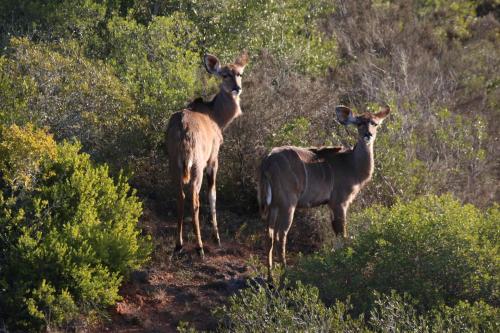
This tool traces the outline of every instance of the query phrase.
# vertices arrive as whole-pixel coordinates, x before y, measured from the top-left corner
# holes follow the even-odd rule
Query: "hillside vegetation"
[[[174,243],[150,226],[145,207],[168,219],[175,213],[175,195],[169,182],[164,133],[169,117],[197,97],[208,99],[218,91],[218,79],[206,73],[201,56],[210,52],[226,64],[246,48],[251,58],[243,76],[242,114],[226,131],[219,156],[218,209],[239,218],[221,218],[222,241],[230,239],[259,254],[264,246],[264,224],[257,222],[256,180],[258,164],[272,147],[284,145],[314,146],[355,144],[356,134],[336,121],[334,105],[345,104],[357,112],[378,111],[379,105],[388,104],[392,111],[380,129],[375,146],[375,172],[371,183],[361,191],[350,210],[348,228],[354,239],[340,247],[333,235],[326,208],[298,212],[290,236],[291,268],[276,271],[277,286],[260,284],[260,258],[248,265],[255,268],[247,288],[225,299],[210,316],[220,321],[219,331],[335,332],[342,331],[407,332],[498,332],[500,319],[500,224],[499,203],[500,63],[500,2],[496,0],[330,0],[246,1],[224,0],[4,0],[0,2],[0,331],[61,331],[97,328],[120,298],[120,287],[140,267],[158,267]],[[196,330],[198,326],[182,321],[180,331]]]

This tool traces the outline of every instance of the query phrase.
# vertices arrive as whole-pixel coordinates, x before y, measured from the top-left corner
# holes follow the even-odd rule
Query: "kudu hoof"
[[[217,235],[213,235],[213,240],[219,248],[221,247],[221,243],[218,233]]]
[[[201,259],[204,259],[204,255],[205,256],[203,248],[196,248],[196,251],[198,255]]]
[[[176,245],[174,249],[174,253],[175,253],[179,254],[183,252],[183,246],[179,244],[176,244]]]
[[[170,258],[172,260],[179,259],[183,256],[184,252],[183,246],[177,244],[175,247],[173,252]]]

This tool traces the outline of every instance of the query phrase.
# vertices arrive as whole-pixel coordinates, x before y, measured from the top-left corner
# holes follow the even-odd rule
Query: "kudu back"
[[[350,109],[344,106],[337,106],[335,109],[339,122],[345,125],[351,124],[357,126],[358,132],[358,140],[356,146],[351,149],[340,147],[304,148],[289,146],[274,148],[261,163],[258,190],[259,207],[263,219],[267,220],[268,232],[268,274],[270,279],[273,262],[273,250],[274,242],[279,240],[281,247],[279,252],[281,261],[286,265],[286,246],[287,234],[292,224],[295,208],[307,208],[328,204],[332,212],[332,225],[335,235],[341,235],[347,238],[346,221],[346,213],[349,206],[360,190],[371,178],[374,168],[373,146],[378,126],[391,111],[386,107],[376,114],[366,113],[355,116]]]
[[[166,137],[169,162],[170,174],[174,184],[177,188],[177,234],[175,251],[181,251],[183,244],[184,199],[185,199],[184,187],[187,186],[192,195],[191,197],[192,221],[197,243],[197,250],[202,258],[204,254],[199,222],[199,214],[200,202],[199,197],[204,173],[208,176],[209,198],[214,239],[220,246],[220,239],[217,226],[216,213],[216,176],[218,168],[218,153],[223,140],[222,131],[237,117],[241,114],[239,97],[242,90],[241,76],[248,61],[248,55],[244,52],[231,64],[221,66],[216,56],[206,54],[204,58],[204,65],[208,72],[221,78],[220,91],[210,102],[205,102],[200,98],[190,103],[186,109],[173,114],[169,120]]]

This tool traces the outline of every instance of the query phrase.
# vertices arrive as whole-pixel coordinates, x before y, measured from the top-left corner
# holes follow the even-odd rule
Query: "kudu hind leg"
[[[199,215],[200,205],[199,194],[201,186],[201,182],[194,181],[191,188],[192,192],[192,215],[193,229],[196,237],[197,245],[197,252],[203,259],[204,255],[203,245],[202,241],[200,228]],[[203,177],[199,177],[196,179],[200,179]]]
[[[181,251],[183,244],[183,230],[184,208],[184,204],[185,196],[182,183],[179,186],[178,192],[177,203],[177,236],[175,250],[173,251],[177,252]]]
[[[280,213],[279,220],[279,226],[280,252],[280,260],[286,268],[286,251],[287,235],[291,227],[294,218],[295,206],[293,206],[285,210],[283,214]]]
[[[267,240],[268,244],[267,249],[268,247],[268,280],[272,280],[272,276],[271,272],[273,267],[273,250],[276,228],[276,222],[278,214],[278,209],[274,207],[270,209],[268,216],[268,238]]]
[[[213,167],[207,170],[208,186],[208,195],[210,207],[211,222],[213,229],[213,236],[215,241],[220,248],[221,245],[220,240],[217,223],[216,210],[216,185],[217,163]]]

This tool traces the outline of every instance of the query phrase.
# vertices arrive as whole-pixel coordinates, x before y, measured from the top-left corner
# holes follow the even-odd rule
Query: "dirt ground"
[[[197,255],[194,246],[194,237],[189,216],[184,223],[184,247],[182,255],[173,256],[176,223],[174,210],[155,207],[147,203],[140,223],[145,233],[151,235],[154,245],[151,262],[144,269],[134,272],[121,289],[120,295],[124,298],[110,310],[109,318],[91,332],[176,332],[180,322],[187,322],[197,330],[206,331],[213,331],[218,327],[218,323],[212,314],[212,310],[227,302],[228,297],[246,286],[248,279],[256,276],[258,271],[263,276],[266,257],[264,249],[265,239],[265,226],[258,216],[249,216],[248,212],[239,214],[223,209],[218,210],[218,221],[222,244],[219,249],[211,240],[211,225],[208,219],[208,207],[203,208],[200,215],[205,252],[205,257],[202,261]],[[298,212],[290,233],[287,248],[287,256],[289,264],[293,265],[294,254],[310,252],[318,248],[315,244],[320,244],[317,238],[318,230],[311,227],[319,223],[310,215],[302,215]]]
[[[227,302],[227,297],[246,286],[246,281],[255,268],[252,264],[252,260],[264,260],[263,251],[258,246],[250,247],[238,241],[239,229],[245,229],[248,222],[237,221],[238,215],[223,212],[218,215],[221,230],[228,229],[223,226],[229,224],[239,227],[221,234],[222,246],[218,248],[210,239],[210,223],[202,220],[205,257],[202,261],[195,252],[190,220],[185,222],[185,245],[182,254],[173,256],[174,239],[176,224],[174,216],[159,216],[151,209],[146,208],[141,223],[143,228],[152,235],[155,246],[152,262],[142,270],[133,272],[128,282],[122,287],[120,294],[123,298],[110,312],[110,318],[92,332],[176,332],[180,321],[188,322],[197,329],[212,331],[219,325],[211,313],[214,308]],[[262,223],[257,218],[250,223]],[[228,233],[236,236],[230,237]]]

